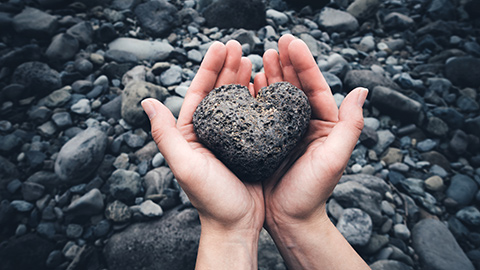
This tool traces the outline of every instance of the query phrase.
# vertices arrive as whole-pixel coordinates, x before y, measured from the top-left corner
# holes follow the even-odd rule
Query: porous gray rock
[[[414,250],[418,255],[422,264],[422,269],[448,270],[452,269],[473,270],[474,266],[465,254],[447,227],[440,221],[432,219],[424,219],[415,225],[412,231],[412,241]]]
[[[69,184],[77,184],[88,178],[96,169],[102,160],[107,146],[107,137],[105,133],[96,127],[91,127],[78,134],[62,146],[55,163],[55,173],[65,182]]]
[[[279,166],[284,159],[293,149],[302,138],[309,124],[311,109],[307,97],[301,90],[286,82],[280,82],[261,89],[256,98],[252,97],[248,89],[240,85],[225,85],[211,91],[207,96],[198,106],[193,117],[194,129],[200,141],[206,146],[228,167],[243,181],[253,182],[267,179]]]
[[[181,211],[177,208],[168,212],[161,218],[156,221],[133,224],[124,230],[112,235],[106,244],[103,252],[109,269],[127,270],[137,270],[142,269],[146,270],[163,269],[181,270],[188,269],[194,269],[200,234],[200,225],[196,209],[186,209]]]
[[[26,90],[23,95],[29,96],[33,95],[40,96],[44,96],[48,94],[52,91],[57,89],[61,87],[62,82],[59,73],[55,70],[51,69],[47,64],[35,61],[31,62],[27,62],[22,64],[16,68],[12,77],[12,82],[20,84],[24,86]]]

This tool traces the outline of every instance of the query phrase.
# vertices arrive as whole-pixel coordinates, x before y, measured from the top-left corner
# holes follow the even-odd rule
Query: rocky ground
[[[312,51],[339,104],[348,91],[359,85],[369,88],[370,93],[364,109],[365,127],[345,173],[327,205],[328,212],[338,228],[373,269],[480,269],[480,154],[479,88],[480,84],[480,13],[479,2],[474,0],[335,0],[324,7],[291,7],[281,0],[259,1],[219,1],[211,6],[208,0],[165,1],[109,0],[102,1],[26,0],[2,0],[0,8],[0,269],[193,269],[199,236],[198,217],[152,140],[147,119],[138,102],[146,97],[156,97],[177,116],[187,89],[209,45],[214,41],[238,40],[255,67],[253,74],[262,70],[261,54],[267,49],[276,48],[279,35],[289,32],[304,40]],[[270,238],[262,231],[259,254],[259,269],[286,269]]]

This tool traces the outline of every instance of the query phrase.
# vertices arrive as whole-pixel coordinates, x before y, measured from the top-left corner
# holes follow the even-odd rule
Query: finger
[[[271,49],[269,49],[264,53],[263,58],[264,65],[265,75],[266,76],[268,85],[278,82],[284,81],[283,80],[283,75],[280,63],[278,54],[275,50]]]
[[[251,61],[247,58],[242,56],[241,60],[240,65],[237,76],[236,83],[243,85],[248,87],[250,83],[250,80],[252,72],[252,65]]]
[[[248,89],[249,89],[250,94],[254,97],[256,97],[254,86],[254,85],[253,83],[249,83]]]
[[[286,34],[281,37],[278,42],[280,59],[281,65],[282,66],[283,78],[284,80],[289,82],[299,88],[301,88],[301,85],[299,79],[290,59],[288,51],[288,47],[290,43],[296,39],[293,35],[289,34]]]
[[[191,122],[192,120],[193,113],[200,102],[214,87],[220,72],[224,64],[226,56],[226,49],[225,45],[219,42],[215,42],[209,48],[200,67],[187,92],[179,115],[177,125],[183,126]]]
[[[150,119],[152,130],[152,136],[157,145],[158,148],[167,161],[173,172],[177,177],[181,178],[182,172],[186,171],[191,159],[196,154],[176,127],[175,119],[170,110],[157,100],[152,98],[144,99],[141,104]]]
[[[297,40],[291,41],[288,48],[289,57],[301,83],[301,89],[305,92],[308,97],[312,107],[312,114],[314,118],[330,121],[334,122],[338,120],[338,110],[332,94],[328,85],[318,67],[306,44],[298,38]]]
[[[347,163],[363,128],[363,111],[362,107],[368,93],[368,90],[364,88],[356,88],[349,93],[342,103],[339,112],[339,121],[332,130],[324,144],[327,153],[331,153],[331,155],[336,157],[335,161],[339,163],[337,166],[343,171],[344,167]]]
[[[264,73],[257,73],[257,74],[254,79],[254,86],[255,96],[257,96],[261,88],[266,87],[267,87],[267,79]]]
[[[241,62],[242,54],[242,50],[241,46],[239,42],[235,40],[230,40],[226,45],[226,57],[225,62],[216,82],[215,88],[227,84],[235,83],[235,81],[237,78],[237,73],[239,69]]]

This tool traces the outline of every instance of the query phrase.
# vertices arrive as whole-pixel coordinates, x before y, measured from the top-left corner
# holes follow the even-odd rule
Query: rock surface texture
[[[228,167],[243,181],[254,182],[267,179],[277,168],[303,137],[309,124],[311,109],[306,95],[299,89],[289,83],[280,82],[261,89],[256,98],[252,97],[247,88],[239,85],[225,85],[211,91],[198,106],[194,114],[193,122],[195,131],[200,141],[210,149]]]

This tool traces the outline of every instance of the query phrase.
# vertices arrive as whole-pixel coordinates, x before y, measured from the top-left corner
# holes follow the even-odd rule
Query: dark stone
[[[113,99],[106,103],[105,103],[100,107],[99,112],[108,119],[112,118],[118,121],[122,118],[121,113],[121,109],[122,99],[121,94]]]
[[[0,269],[8,269],[23,270],[38,269],[40,270],[47,269],[46,262],[49,255],[54,247],[53,243],[40,237],[35,234],[28,234],[17,238],[13,238],[9,240],[4,244],[0,246],[0,260],[1,262]]]
[[[16,178],[19,174],[19,173],[15,165],[1,155],[0,156],[0,197],[4,197],[3,196],[6,191],[6,185],[12,180]]]
[[[434,116],[435,116],[441,119],[446,123],[448,124],[451,129],[455,129],[462,128],[465,121],[463,114],[462,114],[453,108],[449,107],[437,107],[430,111]]]
[[[381,110],[387,114],[394,116],[404,121],[413,121],[421,123],[423,118],[422,111],[422,105],[417,101],[408,97],[397,91],[393,89],[381,86],[374,87],[370,97],[371,104]]]
[[[466,130],[469,132],[478,136],[480,136],[480,116],[475,116],[477,117],[467,119],[465,122]]]
[[[138,62],[138,58],[132,53],[126,52],[127,51],[113,50],[108,50],[105,54],[104,56],[106,61],[114,61],[118,63],[136,63]]]
[[[0,66],[16,66],[22,63],[32,61],[37,61],[41,59],[42,53],[41,48],[36,44],[29,44],[22,47],[11,50],[0,57]]]
[[[384,27],[390,30],[404,30],[408,29],[414,25],[415,24],[413,19],[401,13],[397,12],[392,12],[387,15],[383,18]]]
[[[327,5],[331,1],[323,0],[286,0],[286,3],[290,6],[294,8],[300,9],[306,6],[309,6],[314,9],[319,9]]]
[[[26,159],[28,166],[29,164],[31,168],[40,168],[46,158],[47,157],[46,154],[40,151],[26,151],[25,154]]]
[[[121,103],[121,115],[124,120],[128,123],[135,126],[141,125],[148,121],[148,118],[145,113],[141,105],[141,101],[146,98],[155,98],[163,102],[169,94],[167,90],[162,87],[148,82],[142,81],[132,81],[126,85],[122,92]]]
[[[377,132],[373,129],[368,127],[364,127],[360,135],[359,139],[363,145],[370,148],[376,145],[378,141],[378,136]]]
[[[450,150],[459,155],[463,154],[467,149],[468,145],[468,135],[464,132],[461,130],[456,130],[453,134],[452,138],[450,139],[449,146]]]
[[[171,4],[165,0],[159,0],[155,1],[149,1],[145,3],[138,5],[135,9],[135,14],[140,24],[146,32],[155,37],[159,37],[164,36],[170,33],[171,29],[176,26],[180,23],[178,15],[178,11],[175,6]]]
[[[412,236],[413,248],[419,257],[424,269],[449,270],[454,269],[471,270],[475,269],[471,262],[467,257],[456,241],[454,237],[445,225],[440,221],[432,219],[424,219],[415,225],[412,231]]]
[[[369,265],[372,270],[413,270],[413,268],[399,261],[393,260],[379,260],[374,263],[370,265]]]
[[[383,223],[383,219],[380,206],[382,201],[383,195],[376,191],[370,189],[366,187],[360,183],[356,181],[349,181],[347,182],[341,183],[336,186],[332,194],[336,201],[340,203],[344,207],[355,208],[359,208],[366,212],[371,217],[374,224],[379,225]]]
[[[470,204],[474,198],[478,190],[478,186],[476,182],[467,175],[460,174],[456,174],[456,175],[452,177],[450,185],[446,192],[447,197],[451,198],[457,202],[459,206],[465,206]]]
[[[109,269],[126,270],[145,269],[143,270],[166,269],[177,270],[194,269],[200,234],[200,225],[197,211],[191,208],[181,211],[177,208],[166,213],[164,217],[152,222],[137,223],[133,224],[124,230],[111,236],[104,248],[104,256]]]
[[[45,187],[39,184],[32,182],[24,182],[22,185],[22,190],[23,198],[27,201],[34,201],[38,199],[43,195],[45,188]]]
[[[62,33],[55,36],[44,54],[49,58],[50,61],[55,62],[63,62],[73,58],[79,49],[79,44],[78,40],[74,37],[66,33]]]
[[[115,39],[118,35],[114,27],[111,23],[103,23],[100,27],[95,33],[101,41],[106,42],[106,43],[111,41]]]
[[[32,36],[45,38],[50,36],[54,33],[58,26],[58,22],[56,17],[37,9],[29,7],[26,7],[22,12],[16,15],[13,19],[13,26],[16,32],[23,34]]]
[[[58,175],[53,172],[47,171],[38,171],[27,178],[26,182],[30,182],[39,184],[43,186],[48,190],[52,190],[58,186],[61,182],[60,177],[59,179]]]
[[[431,152],[422,153],[421,156],[424,160],[430,162],[432,165],[435,164],[441,167],[447,171],[450,171],[450,163],[447,158],[440,153],[435,151],[429,151]]]
[[[216,1],[209,5],[203,12],[203,16],[206,20],[207,27],[231,28],[259,29],[265,25],[266,21],[265,6],[263,2],[259,0],[248,0],[244,1],[230,0],[225,0],[221,1]]]
[[[454,4],[449,0],[435,0],[431,1],[429,6],[427,10],[427,15],[433,19],[436,20],[451,20],[456,18],[456,8]]]
[[[211,91],[198,106],[193,117],[193,123],[195,131],[200,141],[204,144],[228,167],[243,181],[260,181],[266,179],[278,168],[281,163],[294,148],[302,138],[309,124],[311,110],[307,97],[301,90],[286,82],[281,82],[262,88],[256,98],[253,98],[247,88],[239,85],[225,85]]]
[[[72,36],[78,40],[81,44],[88,45],[92,43],[93,37],[93,32],[94,34],[93,28],[90,22],[85,21],[83,22],[77,23],[77,24],[69,28],[66,33]]]
[[[22,64],[16,68],[14,73],[12,77],[12,82],[24,85],[26,89],[25,93],[27,97],[33,95],[40,96],[44,96],[50,93],[51,91],[56,90],[61,87],[61,83],[60,76],[58,72],[52,69],[46,64],[39,62],[27,62]]]
[[[91,127],[80,133],[63,145],[58,154],[55,164],[55,172],[64,182],[72,185],[80,183],[94,173],[99,164],[103,158],[105,150],[107,146],[107,137],[105,133],[99,129],[94,127]]]
[[[464,56],[466,57],[455,57],[448,59],[445,65],[445,73],[447,78],[455,85],[463,87],[476,87],[480,86],[480,80],[477,79],[480,78],[480,69],[477,68],[480,66],[480,59],[472,57]]]
[[[380,74],[374,72],[370,70],[351,70],[346,73],[344,80],[344,84],[345,90],[350,91],[357,87],[364,87],[372,91],[376,86],[383,86],[395,90],[399,90],[400,88],[397,84],[390,79]]]

